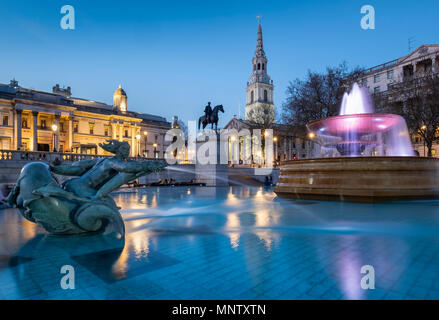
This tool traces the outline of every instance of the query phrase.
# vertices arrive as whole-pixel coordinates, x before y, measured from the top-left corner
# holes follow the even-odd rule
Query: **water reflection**
[[[150,278],[162,287],[172,286],[166,280],[168,274],[174,273],[187,281],[187,292],[191,292],[191,287],[208,282],[218,296],[223,289],[232,298],[328,298],[362,299],[377,298],[379,292],[397,292],[415,284],[421,272],[436,280],[439,275],[439,234],[438,201],[427,201],[384,204],[364,204],[311,201],[298,201],[279,199],[270,189],[241,187],[219,188],[186,187],[168,188],[164,187],[121,191],[113,195],[119,206],[126,225],[126,237],[113,242],[104,237],[55,237],[46,235],[39,227],[24,220],[14,211],[3,211],[0,217],[1,255],[10,257],[6,267],[15,283],[18,296],[25,294],[29,287],[54,274],[59,275],[59,267],[65,264],[80,266],[108,285],[147,274],[154,274]],[[361,267],[366,264],[375,266],[378,290],[369,293],[361,288]],[[54,286],[60,286],[56,276],[52,281]],[[195,292],[187,298],[202,298]],[[244,289],[249,295],[238,296]],[[175,270],[171,268],[181,264],[185,265]]]

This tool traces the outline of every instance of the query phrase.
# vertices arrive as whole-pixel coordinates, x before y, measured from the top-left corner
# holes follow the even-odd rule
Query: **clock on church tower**
[[[267,125],[274,122],[275,111],[275,107],[273,103],[273,93],[274,87],[271,79],[267,72],[267,65],[268,59],[267,59],[263,48],[262,29],[260,21],[259,20],[257,35],[257,42],[255,54],[252,60],[253,71],[246,89],[246,105],[245,109],[246,119],[257,123]]]

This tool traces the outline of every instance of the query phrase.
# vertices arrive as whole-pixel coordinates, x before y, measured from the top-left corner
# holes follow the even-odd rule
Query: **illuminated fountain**
[[[345,93],[343,99],[339,116],[313,121],[307,125],[308,130],[314,134],[321,145],[321,156],[325,156],[325,150],[330,149],[335,149],[339,152],[340,156],[360,156],[365,155],[386,156],[413,156],[414,154],[405,121],[401,116],[392,114],[378,114],[374,113],[374,108],[366,88],[361,88],[355,83],[350,93]]]
[[[296,198],[307,198],[330,199],[361,201],[374,201],[429,198],[439,198],[439,159],[415,157],[404,118],[398,115],[374,113],[374,109],[367,89],[354,84],[350,93],[345,93],[340,110],[340,115],[310,122],[307,127],[315,143],[320,145],[317,158],[313,159],[285,161],[281,167],[279,181],[275,189],[277,194]]]

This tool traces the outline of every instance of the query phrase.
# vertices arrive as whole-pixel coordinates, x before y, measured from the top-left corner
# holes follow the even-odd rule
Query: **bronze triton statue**
[[[212,130],[215,123],[215,130],[217,130],[217,126],[219,118],[218,114],[219,112],[220,111],[224,113],[223,105],[219,105],[215,106],[212,110],[211,103],[212,102],[208,102],[208,105],[206,106],[204,111],[205,115],[199,118],[198,127],[199,130],[201,126],[202,123],[203,127],[203,131],[209,123],[211,125]]]
[[[16,185],[7,198],[9,205],[16,207],[25,218],[40,225],[49,232],[55,234],[77,234],[89,232],[117,232],[124,236],[124,224],[118,208],[109,193],[123,185],[139,177],[163,170],[166,164],[159,161],[150,161],[140,162],[128,160],[130,148],[128,143],[115,140],[108,140],[108,143],[100,144],[103,149],[114,154],[114,157],[79,161],[69,165],[51,165],[41,162],[34,162],[26,164],[23,168],[17,181]],[[59,185],[52,173],[68,176],[76,176]]]

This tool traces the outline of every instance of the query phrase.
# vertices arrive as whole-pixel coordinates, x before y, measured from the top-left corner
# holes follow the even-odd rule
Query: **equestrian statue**
[[[129,142],[121,142],[117,140],[109,140],[98,145],[103,149],[113,154],[113,157],[97,158],[75,162],[70,165],[61,164],[53,166],[43,162],[32,162],[25,165],[22,170],[15,186],[7,198],[9,205],[18,209],[24,218],[41,226],[50,233],[61,235],[68,235],[95,232],[102,232],[106,234],[114,232],[124,235],[125,231],[124,223],[115,202],[109,194],[123,185],[139,177],[163,170],[166,164],[160,161],[133,161],[128,159],[130,148]],[[60,185],[53,174],[75,177],[67,180]]]
[[[223,105],[219,105],[215,106],[212,110],[211,103],[212,102],[208,102],[208,105],[206,106],[204,111],[205,115],[199,118],[198,127],[199,130],[201,126],[202,123],[203,127],[202,126],[203,130],[204,130],[208,124],[211,124],[211,129],[213,129],[213,125],[215,125],[215,130],[217,130],[217,126],[219,118],[218,114],[219,112],[220,111],[224,113]]]

